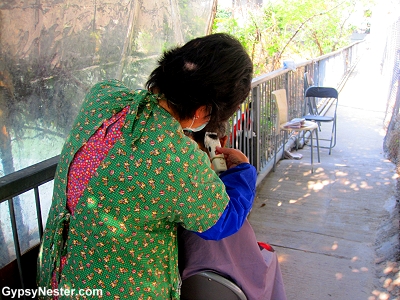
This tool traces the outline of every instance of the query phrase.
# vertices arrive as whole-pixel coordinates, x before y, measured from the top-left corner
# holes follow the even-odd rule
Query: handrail
[[[59,155],[51,158],[13,173],[0,178],[0,203],[8,201],[15,253],[17,262],[20,288],[25,289],[22,261],[22,255],[20,247],[17,224],[15,213],[13,198],[22,194],[30,190],[34,190],[36,209],[39,237],[42,238],[43,232],[43,226],[41,206],[39,194],[39,186],[40,186],[54,179],[54,177],[59,159]]]
[[[59,159],[59,155],[38,163],[0,178],[0,203],[19,195],[25,192],[33,189],[53,179]]]

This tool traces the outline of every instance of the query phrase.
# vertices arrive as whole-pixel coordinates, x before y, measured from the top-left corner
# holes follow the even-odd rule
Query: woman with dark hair
[[[200,38],[190,41],[183,46],[165,52],[159,63],[158,67],[152,72],[146,85],[148,89],[164,95],[168,105],[177,115],[181,119],[191,119],[195,114],[196,109],[200,106],[206,106],[219,121],[225,121],[231,117],[250,92],[252,75],[252,64],[248,55],[244,55],[244,50],[239,41],[227,34],[215,34],[208,36],[204,39]]]
[[[54,290],[53,298],[76,298],[99,289],[104,299],[179,299],[180,282],[177,265],[177,224],[197,233],[204,238],[217,240],[233,234],[242,226],[254,200],[256,170],[240,150],[223,148],[217,149],[226,157],[228,170],[224,172],[224,177],[236,176],[244,188],[240,194],[233,189],[225,188],[224,182],[213,172],[208,157],[198,148],[197,144],[186,136],[183,130],[198,131],[211,120],[227,119],[248,96],[252,73],[252,64],[245,50],[237,40],[227,34],[215,34],[192,40],[185,45],[166,52],[146,84],[148,90],[132,91],[116,79],[98,83],[87,94],[62,151],[54,182],[53,200],[42,241],[38,262],[37,286]]]

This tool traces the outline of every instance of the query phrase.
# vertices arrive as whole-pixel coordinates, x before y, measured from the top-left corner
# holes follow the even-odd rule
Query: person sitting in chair
[[[194,232],[180,228],[178,237],[179,239],[179,269],[183,281],[191,276],[203,271],[213,271],[231,280],[242,289],[246,296],[250,300],[260,299],[267,300],[287,300],[281,272],[277,256],[273,249],[270,245],[258,242],[256,238],[255,233],[247,219],[240,230],[236,233],[220,240],[205,240]],[[219,123],[211,122],[201,131],[187,133],[199,146],[203,151],[207,152],[204,143],[204,137],[206,132],[213,132],[217,134],[220,139],[221,146],[224,147],[227,141],[226,131],[227,127],[227,123]]]

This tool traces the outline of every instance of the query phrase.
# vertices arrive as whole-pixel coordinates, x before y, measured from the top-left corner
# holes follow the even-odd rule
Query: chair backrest
[[[185,300],[247,300],[247,298],[243,292],[236,284],[224,277],[214,272],[210,271],[203,271],[185,279],[182,283],[180,300]]]
[[[307,106],[308,108],[308,113],[312,115],[319,115],[319,112],[315,98],[331,98],[335,100],[335,115],[336,113],[336,109],[338,102],[338,91],[334,88],[330,87],[326,87],[310,86],[305,92],[304,111],[303,115],[304,114],[306,114]]]
[[[338,92],[335,88],[329,87],[325,87],[311,86],[306,90],[305,95],[305,97],[309,97],[326,98],[338,98]]]
[[[280,89],[272,92],[272,93],[275,97],[276,101],[276,106],[278,111],[277,118],[277,125],[278,127],[282,124],[286,123],[288,120],[288,106],[287,101],[286,90],[284,89]]]

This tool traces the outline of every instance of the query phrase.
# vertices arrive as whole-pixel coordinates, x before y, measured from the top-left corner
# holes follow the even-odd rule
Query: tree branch
[[[47,129],[42,128],[35,126],[31,127],[27,126],[22,126],[21,129],[28,129],[33,130],[44,133],[44,134],[48,134],[59,137],[64,138],[65,138],[65,135],[58,132]]]
[[[280,52],[278,58],[279,61],[282,56],[282,55],[287,47],[290,43],[300,31],[306,23],[310,21],[312,18],[326,14],[335,9],[344,3],[346,1],[344,1],[342,2],[330,9],[324,12],[318,13],[308,18],[304,21],[303,21],[295,32],[288,41]]]

